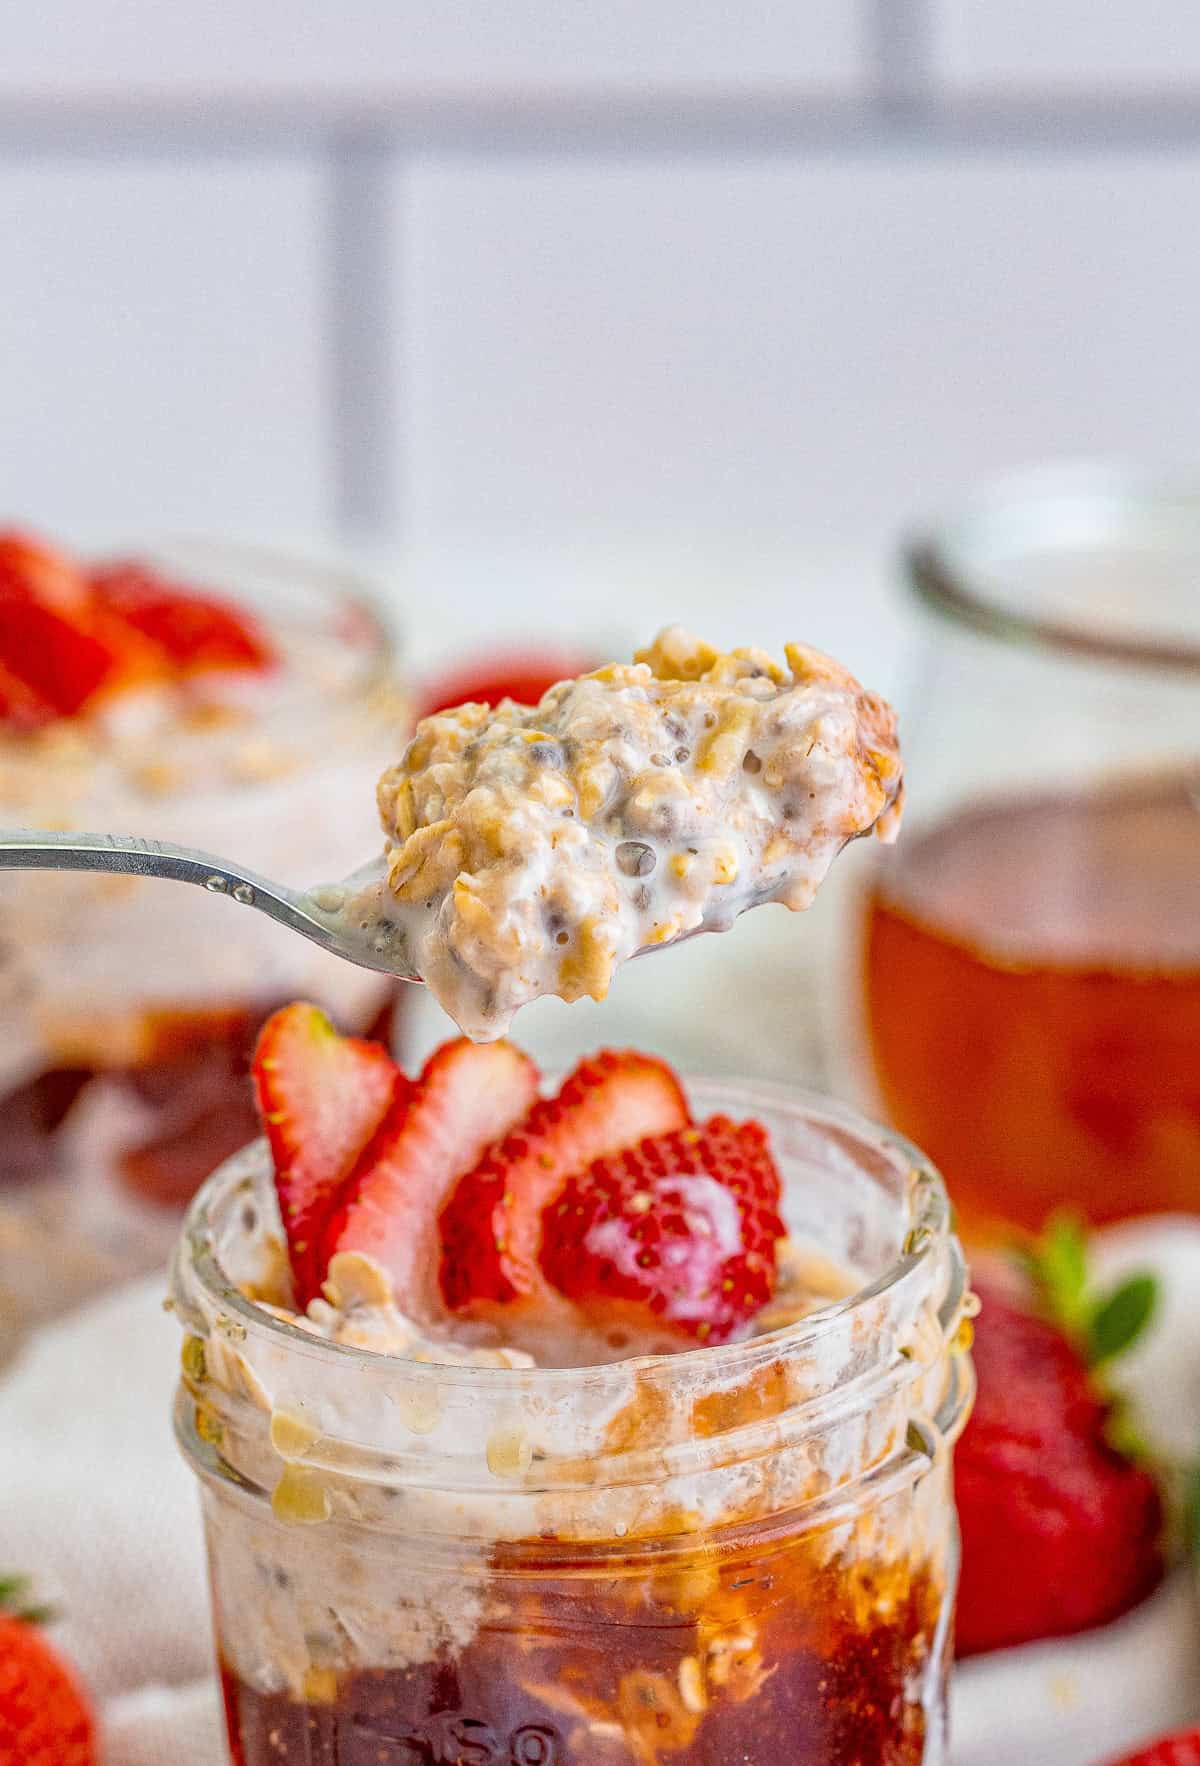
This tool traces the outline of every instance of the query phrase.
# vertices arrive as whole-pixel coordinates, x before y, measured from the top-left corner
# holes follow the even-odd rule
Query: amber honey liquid
[[[968,810],[901,847],[876,881],[865,927],[866,1016],[875,1072],[889,1116],[940,1166],[967,1229],[984,1232],[1001,1222],[1036,1228],[1055,1207],[1071,1203],[1096,1222],[1157,1210],[1200,1212],[1200,775],[1146,779],[1086,795],[1032,797]]]

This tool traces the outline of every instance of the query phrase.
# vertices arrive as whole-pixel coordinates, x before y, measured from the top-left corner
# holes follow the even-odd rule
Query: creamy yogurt
[[[614,1363],[634,1356],[679,1351],[678,1335],[633,1334],[624,1319],[620,1331],[608,1336],[590,1328],[566,1305],[556,1314],[551,1330],[530,1337],[519,1310],[514,1313],[521,1340],[505,1338],[495,1326],[454,1318],[437,1325],[417,1323],[401,1309],[387,1273],[371,1255],[356,1251],[336,1253],[331,1260],[322,1291],[302,1312],[293,1308],[287,1256],[273,1199],[263,1188],[257,1197],[254,1228],[238,1245],[228,1273],[250,1299],[273,1315],[324,1340],[411,1362],[467,1367],[533,1368],[539,1364],[566,1367]],[[743,1335],[753,1336],[781,1329],[857,1292],[868,1279],[864,1270],[834,1258],[798,1234],[777,1242],[775,1293]]]

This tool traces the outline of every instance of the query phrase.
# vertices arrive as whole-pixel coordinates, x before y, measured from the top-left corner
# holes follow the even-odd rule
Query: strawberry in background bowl
[[[561,680],[575,677],[599,666],[598,658],[566,647],[499,647],[463,657],[425,681],[418,693],[416,710],[419,717],[429,716],[438,711],[471,702],[495,705],[506,697],[524,705],[536,705],[547,690]]]
[[[1109,1766],[1200,1766],[1200,1726],[1166,1735],[1118,1761],[1109,1762]]]
[[[0,723],[19,729],[35,729],[60,720],[90,716],[118,696],[141,688],[177,686],[195,675],[248,670],[263,674],[277,667],[281,657],[255,613],[231,600],[174,580],[152,566],[135,560],[92,567],[18,529],[0,531]]]
[[[258,549],[195,541],[124,550],[114,559],[83,557],[26,530],[0,528],[0,826],[121,832],[236,856],[248,865],[302,884],[341,868],[347,853],[367,855],[379,842],[372,801],[376,777],[404,740],[411,710],[397,682],[393,646],[360,583],[338,570]],[[319,974],[301,944],[227,903],[192,901],[190,892],[139,878],[11,872],[0,883],[5,935],[0,953],[0,1309],[34,1317],[161,1256],[175,1227],[171,1208],[185,1202],[208,1169],[254,1132],[247,1076],[257,1028],[279,1001],[301,990],[313,994],[346,1030],[365,1030],[393,1007],[395,988],[314,950]]]

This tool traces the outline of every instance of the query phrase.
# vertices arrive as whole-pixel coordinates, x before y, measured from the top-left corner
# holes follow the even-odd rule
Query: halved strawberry
[[[323,1012],[309,1003],[296,1002],[273,1014],[259,1033],[252,1069],[259,1109],[274,1160],[276,1188],[287,1239],[297,1305],[302,1309],[318,1291],[323,1270],[318,1263],[322,1235],[343,1183],[392,1102],[407,1097],[411,1085],[380,1044],[340,1036]]]
[[[119,561],[92,571],[90,583],[102,606],[159,649],[176,673],[194,673],[213,670],[263,670],[275,664],[275,653],[263,629],[248,611],[214,596],[177,585],[137,561]]]
[[[546,1287],[539,1268],[542,1214],[570,1176],[599,1158],[645,1138],[684,1126],[688,1120],[687,1102],[676,1077],[664,1063],[634,1051],[605,1051],[580,1063],[553,1098],[536,1102],[525,1121],[460,1180],[442,1213],[440,1282],[443,1299],[452,1310],[487,1307],[538,1293]]]
[[[773,1296],[776,1270],[775,1245],[785,1230],[778,1212],[782,1184],[762,1124],[714,1116],[707,1123],[645,1140],[574,1175],[543,1214],[541,1268],[552,1286],[603,1325],[611,1322],[616,1307],[638,1327],[665,1327],[702,1342],[721,1343],[739,1333]]]
[[[479,1045],[462,1037],[435,1050],[408,1096],[398,1097],[359,1158],[323,1239],[324,1266],[336,1253],[354,1251],[371,1255],[388,1273],[400,1307],[425,1325],[440,1315],[436,1281],[437,1212],[456,1179],[476,1165],[484,1151],[525,1115],[537,1092],[538,1072],[531,1060],[507,1041]]]

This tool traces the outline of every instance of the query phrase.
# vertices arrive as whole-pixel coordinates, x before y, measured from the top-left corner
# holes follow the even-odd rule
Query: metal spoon
[[[299,892],[203,851],[140,837],[21,829],[0,831],[0,868],[121,873],[189,883],[258,911],[336,955],[362,967],[416,982],[422,979],[412,965],[403,928],[387,918],[383,910],[384,866],[380,857],[342,881]]]
[[[141,837],[22,829],[0,831],[0,869],[38,869],[130,874],[193,884],[256,910],[346,961],[411,982],[424,982],[412,961],[405,929],[389,912],[384,858],[380,855],[343,880],[297,891],[204,851]],[[664,942],[642,947],[633,954],[638,957],[677,946],[711,928],[699,925]],[[770,885],[745,905],[750,908],[773,898]]]

